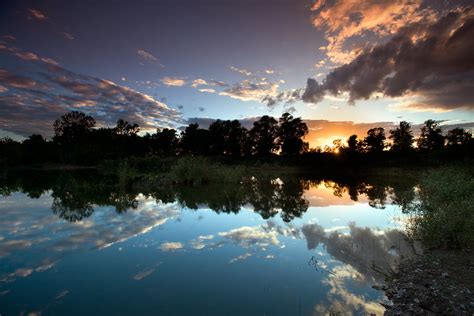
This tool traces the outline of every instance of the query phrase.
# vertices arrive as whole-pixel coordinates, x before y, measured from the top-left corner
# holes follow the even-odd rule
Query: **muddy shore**
[[[391,304],[384,305],[386,309],[385,315],[474,315],[474,254],[472,250],[467,250],[460,252],[436,251],[429,252],[410,261],[405,261],[400,265],[399,270],[388,278],[385,285],[378,286],[373,287],[384,291]]]

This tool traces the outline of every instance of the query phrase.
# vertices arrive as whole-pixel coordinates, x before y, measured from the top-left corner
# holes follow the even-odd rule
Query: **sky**
[[[418,127],[427,119],[437,119],[446,129],[456,126],[474,130],[474,10],[470,1],[374,0],[251,0],[61,1],[7,1],[0,3],[0,137],[22,138],[36,132],[51,138],[53,121],[70,110],[78,110],[94,116],[100,126],[114,126],[119,117],[139,124],[143,133],[166,127],[178,128],[191,122],[198,122],[204,127],[213,119],[238,119],[250,127],[255,118],[265,115],[279,116],[286,111],[307,121],[310,131],[307,138],[312,146],[329,144],[335,138],[346,138],[353,133],[363,136],[368,128],[379,126],[389,129],[403,119]]]

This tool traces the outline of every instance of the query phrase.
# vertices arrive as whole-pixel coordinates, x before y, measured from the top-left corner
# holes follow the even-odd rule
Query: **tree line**
[[[310,148],[304,138],[308,133],[308,128],[301,118],[285,113],[278,119],[266,115],[255,121],[250,129],[244,128],[238,120],[216,120],[205,130],[195,123],[190,124],[181,131],[169,128],[157,129],[155,133],[146,133],[140,136],[140,127],[136,124],[130,123],[121,119],[117,121],[116,126],[111,128],[98,127],[94,118],[81,112],[73,111],[62,116],[53,123],[54,135],[51,140],[46,140],[42,135],[34,134],[21,142],[6,138],[0,139],[0,162],[3,166],[42,163],[69,163],[91,165],[106,160],[117,160],[134,157],[176,157],[184,155],[194,155],[239,158],[252,158],[265,159],[271,157],[310,157],[320,154],[350,158],[354,156],[365,157],[381,155],[388,152],[407,156],[417,153],[449,152],[451,154],[472,155],[474,145],[472,134],[461,128],[454,128],[444,135],[438,122],[429,119],[424,123],[419,137],[415,139],[410,123],[403,121],[393,130],[389,130],[388,139],[384,128],[380,127],[369,129],[366,136],[362,138],[352,134],[345,142],[341,139],[334,140],[333,147],[319,148]]]

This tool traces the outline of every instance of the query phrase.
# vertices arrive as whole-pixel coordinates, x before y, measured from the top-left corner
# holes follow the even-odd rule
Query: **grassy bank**
[[[408,208],[412,215],[408,228],[409,233],[414,239],[419,240],[426,246],[430,248],[455,249],[471,248],[474,244],[474,168],[469,165],[457,165],[437,169],[427,172],[422,179],[418,193],[419,199]]]

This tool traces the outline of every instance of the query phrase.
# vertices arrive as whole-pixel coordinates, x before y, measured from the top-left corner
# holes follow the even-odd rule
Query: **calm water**
[[[296,178],[254,179],[241,186],[215,186],[154,191],[133,184],[119,185],[116,180],[62,173],[58,174],[23,175],[2,180],[0,201],[0,315],[38,314],[85,315],[107,314],[114,315],[317,315],[333,313],[362,315],[366,313],[383,314],[384,295],[370,287],[382,281],[383,275],[395,265],[401,254],[409,256],[413,249],[406,243],[402,233],[404,216],[396,203],[402,203],[414,193],[413,184],[383,179],[383,183],[364,181],[305,180]]]

